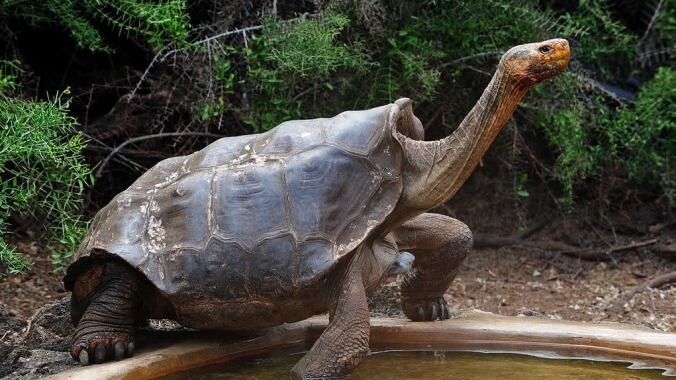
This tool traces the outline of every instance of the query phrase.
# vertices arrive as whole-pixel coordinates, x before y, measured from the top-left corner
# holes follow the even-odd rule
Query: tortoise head
[[[562,73],[567,68],[568,60],[570,56],[570,48],[567,40],[563,39],[553,39],[536,43],[520,45],[512,48],[504,54],[500,62],[500,68],[508,75],[509,79],[517,82],[519,86],[529,88],[539,83]]]

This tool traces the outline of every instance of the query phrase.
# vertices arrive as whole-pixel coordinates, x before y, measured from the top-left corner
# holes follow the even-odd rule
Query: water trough
[[[476,312],[450,320],[434,322],[414,322],[403,319],[371,318],[371,347],[383,350],[426,350],[503,352],[596,360],[631,362],[633,368],[656,368],[664,370],[665,376],[676,376],[676,334],[620,324],[602,324],[565,321],[526,317],[508,317]],[[175,339],[166,339],[143,346],[133,358],[99,365],[76,368],[50,377],[50,379],[76,379],[85,378],[108,379],[152,379],[178,372],[258,355],[285,348],[306,348],[318,337],[328,323],[327,317],[315,317],[304,321],[236,336],[197,333],[177,334]]]

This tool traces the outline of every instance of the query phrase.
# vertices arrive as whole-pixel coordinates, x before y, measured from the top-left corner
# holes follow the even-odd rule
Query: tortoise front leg
[[[414,266],[414,275],[401,285],[401,301],[404,314],[413,321],[427,321],[449,318],[447,305],[443,297],[444,294],[456,276],[473,243],[472,233],[465,224],[453,218],[439,214],[425,213],[405,223],[393,231],[393,236],[400,250],[411,252],[415,257]]]
[[[114,261],[105,264],[100,281],[93,293],[85,299],[81,300],[73,299],[71,305],[73,318],[76,325],[71,351],[72,357],[83,365],[102,362],[113,359],[117,360],[134,355],[134,331],[141,315],[142,304],[141,281],[140,275],[126,264]],[[80,311],[85,307],[84,314]]]
[[[341,377],[351,373],[368,353],[370,328],[368,305],[359,265],[354,264],[360,260],[354,258],[346,275],[338,277],[339,284],[335,291],[336,300],[334,309],[330,313],[329,325],[310,350],[294,367],[291,372],[291,379],[328,379]]]

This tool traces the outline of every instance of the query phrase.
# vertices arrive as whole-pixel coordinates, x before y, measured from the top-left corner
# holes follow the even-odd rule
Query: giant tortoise
[[[349,374],[368,352],[369,320],[366,293],[389,275],[414,271],[401,288],[404,315],[415,321],[431,321],[450,317],[443,296],[473,243],[469,228],[453,218],[426,212],[446,202],[460,188],[529,88],[562,72],[566,67],[570,53],[567,40],[557,39],[514,47],[503,55],[496,73],[480,99],[453,134],[439,141],[423,141],[423,129],[407,98],[370,110],[344,112],[331,118],[286,122],[265,133],[220,139],[194,154],[162,160],[98,212],[63,281],[72,294],[72,321],[77,325],[71,353],[82,364],[98,363],[133,355],[135,327],[148,318],[171,318],[189,327],[230,331],[260,328],[298,321],[327,311],[331,322],[310,350],[292,369],[293,378],[325,378]]]

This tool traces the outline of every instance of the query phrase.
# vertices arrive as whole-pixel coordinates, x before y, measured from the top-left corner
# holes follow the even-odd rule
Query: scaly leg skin
[[[134,330],[140,316],[141,304],[141,276],[126,264],[110,261],[104,268],[100,281],[90,298],[90,302],[84,313],[77,324],[71,349],[71,356],[85,366],[94,363],[101,363],[112,359],[119,360],[123,358],[132,356],[134,352]]]
[[[291,379],[335,379],[349,374],[356,368],[368,352],[370,328],[367,300],[362,280],[360,266],[353,263],[359,260],[353,260],[347,275],[338,279],[342,282],[337,290],[337,300],[335,308],[330,314],[329,325],[310,350],[293,368],[290,375]]]
[[[443,296],[450,285],[455,278],[462,263],[466,257],[473,244],[473,237],[471,232],[465,224],[453,218],[439,214],[425,213],[405,223],[393,231],[393,236],[400,250],[411,252],[415,257],[414,266],[414,275],[401,285],[401,301],[404,314],[413,321],[430,321],[448,319],[449,315],[448,308]]]

